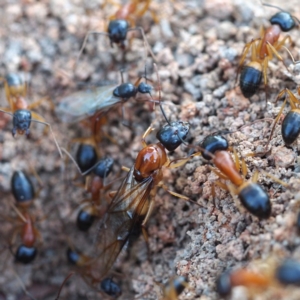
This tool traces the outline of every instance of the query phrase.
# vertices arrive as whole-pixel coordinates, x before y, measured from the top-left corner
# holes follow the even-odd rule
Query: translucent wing
[[[92,88],[85,90],[79,91],[62,98],[58,105],[56,107],[55,111],[59,119],[64,122],[69,123],[74,123],[80,121],[93,115],[97,112],[102,111],[104,112],[108,110],[113,106],[121,101],[121,99],[117,97],[113,96],[113,91],[116,87],[116,85],[107,85],[109,86],[104,86]]]
[[[135,226],[140,226],[141,223],[146,214],[149,202],[149,195],[152,188],[153,178],[149,177],[142,182],[138,183],[135,180],[133,175],[134,167],[132,167],[123,182],[112,201],[98,229],[98,234],[95,246],[95,254],[98,258],[93,266],[92,275],[93,278],[103,278],[111,268],[122,249],[127,242],[129,237]]]

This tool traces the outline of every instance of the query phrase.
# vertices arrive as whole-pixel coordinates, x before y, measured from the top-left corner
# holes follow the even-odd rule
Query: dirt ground
[[[267,143],[272,121],[279,112],[282,100],[275,104],[276,95],[285,87],[295,92],[300,79],[299,66],[294,66],[286,52],[281,52],[288,70],[275,58],[269,63],[267,104],[263,86],[250,100],[243,97],[235,82],[239,57],[246,42],[259,36],[260,28],[269,26],[269,18],[278,10],[262,6],[260,1],[216,0],[151,1],[149,9],[141,18],[133,16],[137,25],[143,27],[152,50],[156,56],[165,111],[170,120],[186,120],[192,125],[186,142],[196,146],[207,134],[224,129],[233,131],[244,125],[250,125],[227,136],[230,143],[245,160],[249,179],[257,169],[265,171],[290,184],[286,189],[260,172],[259,182],[269,194],[272,202],[271,218],[262,221],[238,207],[228,192],[217,187],[215,198],[212,197],[212,183],[218,179],[201,157],[194,158],[183,167],[173,170],[165,170],[164,182],[172,190],[185,195],[198,202],[202,207],[174,198],[160,188],[156,197],[154,212],[147,225],[149,237],[148,247],[141,237],[130,247],[122,252],[114,267],[114,277],[122,286],[123,294],[119,299],[162,299],[160,288],[156,282],[164,283],[175,274],[188,276],[189,288],[182,293],[179,299],[219,299],[215,291],[216,277],[227,269],[251,265],[258,259],[292,257],[300,260],[300,240],[295,224],[299,206],[300,168],[298,145],[284,146],[278,124],[270,143],[271,149],[264,157],[251,157],[246,154],[261,151]],[[85,253],[90,251],[95,233],[95,227],[87,234],[78,231],[75,222],[79,204],[85,196],[82,188],[75,183],[76,169],[70,162],[62,173],[62,161],[50,134],[45,134],[43,125],[32,123],[30,137],[19,136],[14,139],[11,134],[12,125],[9,115],[0,115],[0,168],[1,212],[0,299],[18,300],[29,299],[24,293],[22,285],[37,299],[54,299],[63,280],[74,269],[67,263],[66,252],[69,242]],[[45,101],[35,110],[49,122],[60,145],[75,155],[77,144],[71,143],[71,139],[89,136],[89,131],[80,124],[64,124],[55,115],[53,109],[63,97],[81,87],[121,82],[120,70],[124,71],[125,81],[135,82],[143,73],[147,64],[147,77],[152,79],[157,92],[157,79],[150,55],[146,59],[142,38],[133,33],[125,53],[116,47],[111,48],[105,36],[91,36],[76,68],[76,59],[85,35],[90,30],[105,31],[110,16],[116,12],[117,6],[102,1],[14,0],[0,0],[0,76],[19,71],[29,83],[28,98],[31,103],[47,95],[52,101]],[[141,146],[141,137],[152,121],[156,129],[166,123],[158,108],[153,112],[148,102],[143,103],[130,100],[125,106],[125,118],[133,124],[131,130],[122,124],[121,108],[112,109],[107,115],[108,121],[104,126],[99,150],[102,156],[112,156],[115,162],[110,181],[126,174],[121,172],[121,166],[131,167]],[[9,245],[15,250],[20,242],[19,236],[12,242],[12,237],[18,228],[19,223],[9,203],[13,201],[9,182],[14,170],[24,170],[31,174],[34,168],[42,181],[40,185],[36,177],[30,175],[38,192],[31,210],[36,217],[36,226],[41,236],[38,246],[38,255],[32,265],[15,264]],[[96,292],[85,283],[78,272],[71,277],[63,288],[60,299],[105,299],[103,295]],[[256,292],[253,299],[300,299],[300,289],[279,287]],[[297,0],[288,0],[282,8],[300,19],[300,9]],[[299,27],[289,33],[294,43],[289,49],[299,59]],[[174,159],[188,155],[192,150],[184,145],[169,156]],[[250,299],[245,289],[237,288],[230,299]],[[0,97],[2,107],[8,107],[3,88]],[[121,181],[114,181],[112,190],[117,189]],[[154,133],[146,141],[156,142]],[[273,0],[272,4],[282,6],[282,1]],[[266,120],[251,124],[260,119]]]

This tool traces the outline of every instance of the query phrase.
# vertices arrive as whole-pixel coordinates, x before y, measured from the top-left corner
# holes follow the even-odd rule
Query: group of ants
[[[188,145],[185,140],[189,132],[189,122],[179,121],[170,122],[163,108],[160,81],[156,64],[153,65],[157,75],[159,96],[157,100],[152,97],[153,86],[149,84],[145,70],[145,82],[140,78],[135,84],[122,82],[119,86],[102,87],[94,89],[92,98],[89,90],[80,91],[62,99],[55,109],[62,119],[88,122],[93,134],[88,138],[81,138],[75,158],[65,149],[59,146],[51,126],[40,116],[32,111],[40,102],[29,104],[26,100],[26,84],[18,74],[9,74],[3,79],[6,98],[10,108],[1,108],[1,111],[12,116],[13,127],[12,134],[29,135],[31,122],[43,123],[48,126],[62,160],[66,157],[70,158],[85,179],[85,189],[90,196],[78,212],[77,219],[77,228],[87,233],[97,219],[97,235],[92,255],[83,253],[70,244],[67,250],[67,259],[87,283],[96,290],[110,298],[119,298],[122,293],[121,288],[109,273],[121,251],[127,246],[132,235],[136,234],[137,229],[147,238],[145,226],[151,215],[157,190],[160,187],[176,197],[198,204],[187,197],[171,191],[163,184],[163,168],[176,168],[182,166],[196,156],[201,156],[212,164],[211,170],[227,183],[216,181],[218,186],[229,191],[234,198],[238,198],[243,207],[251,214],[260,219],[270,218],[272,208],[269,195],[258,182],[259,171],[256,171],[250,180],[246,180],[247,168],[244,159],[240,159],[234,149],[232,158],[232,150],[224,134],[217,132],[209,135],[197,146]],[[129,98],[136,98],[140,94],[147,95],[147,101],[158,104],[166,123],[156,133],[157,143],[148,145],[145,139],[154,129],[151,124],[142,137],[142,149],[138,154],[132,168],[123,168],[127,173],[117,191],[109,194],[111,198],[109,203],[103,203],[103,191],[107,189],[106,180],[112,169],[114,162],[112,158],[106,157],[99,160],[97,148],[98,141],[96,136],[102,115],[119,104],[123,105]],[[239,83],[242,94],[247,98],[252,97],[259,89],[263,78],[266,89],[268,64],[274,57],[284,62],[280,52],[283,49],[289,54],[294,64],[298,63],[285,45],[292,42],[289,34],[280,39],[282,32],[288,32],[294,28],[299,21],[289,13],[281,10],[270,18],[271,26],[261,32],[260,37],[251,41],[245,45],[238,67]],[[235,286],[244,286],[250,290],[265,289],[272,285],[277,286],[300,285],[300,263],[292,259],[278,260],[272,258],[268,268],[258,270],[247,268],[226,271],[217,278],[216,290],[220,297],[228,297]],[[36,245],[39,234],[30,211],[35,196],[34,186],[29,176],[23,171],[14,171],[11,181],[11,190],[16,203],[10,204],[23,225],[20,233],[21,245],[13,253],[16,262],[29,265],[37,255]],[[141,17],[149,7],[151,0],[139,1],[133,0],[121,7],[110,22],[106,33],[101,33],[109,38],[111,45],[117,45],[126,52],[127,33],[136,30],[140,32],[144,41],[146,51],[155,59],[141,27],[130,27],[131,20],[127,17],[133,13]],[[276,102],[285,96],[284,102],[274,122],[268,142],[269,144],[276,125],[288,99],[291,106],[282,123],[282,137],[286,146],[292,145],[297,139],[300,133],[300,102],[292,91],[285,89],[279,92]],[[174,276],[162,287],[164,300],[176,300],[185,288],[188,288],[188,278],[184,276]],[[172,161],[168,156],[168,151],[175,151],[182,144],[194,149],[190,156]],[[60,288],[56,299],[60,298],[61,291],[65,283],[74,273],[70,273],[65,279]],[[264,171],[263,173],[286,187],[290,186]],[[90,32],[86,35],[80,55],[87,41],[88,36],[98,32]],[[296,224],[300,227],[300,213]],[[24,288],[27,295],[34,299],[32,295]],[[90,96],[90,106],[85,102]],[[250,62],[245,64],[250,54]]]

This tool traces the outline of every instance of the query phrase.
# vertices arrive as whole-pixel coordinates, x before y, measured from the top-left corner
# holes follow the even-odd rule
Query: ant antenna
[[[292,60],[294,65],[298,64],[299,62],[300,64],[300,60],[296,61],[295,60],[289,49],[285,46],[281,46],[284,48],[285,48],[285,49],[288,53]]]
[[[159,77],[157,65],[154,62],[153,64],[154,68],[157,75],[158,86],[159,98],[159,103],[160,109],[165,119],[168,124],[169,125],[171,126],[170,122],[167,117],[164,111],[162,106],[161,95],[161,86],[160,77]],[[180,136],[179,138],[181,139]]]

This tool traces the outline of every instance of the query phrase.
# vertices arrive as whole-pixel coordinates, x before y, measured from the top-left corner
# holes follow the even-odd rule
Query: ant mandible
[[[248,98],[252,97],[258,89],[263,76],[264,80],[265,89],[267,85],[267,70],[269,61],[272,60],[274,54],[280,61],[284,61],[282,57],[278,52],[284,45],[286,41],[292,42],[291,37],[288,35],[284,37],[280,42],[279,39],[281,32],[287,32],[291,30],[296,26],[294,18],[299,22],[297,19],[287,12],[283,11],[281,8],[268,4],[262,3],[263,5],[276,8],[282,11],[275,14],[270,20],[271,26],[265,30],[262,29],[260,38],[255,39],[245,45],[238,66],[237,77],[240,72],[240,88],[244,96]],[[251,61],[247,64],[243,66],[247,54],[251,49]]]

